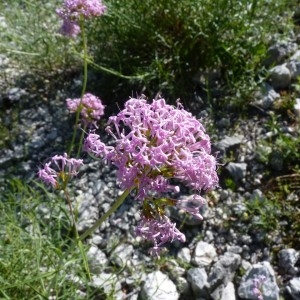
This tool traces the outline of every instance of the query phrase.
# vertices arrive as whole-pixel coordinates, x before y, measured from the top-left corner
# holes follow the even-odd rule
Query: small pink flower
[[[101,143],[100,136],[98,135],[90,132],[85,140],[83,147],[83,150],[97,157],[101,157],[105,159],[108,157],[109,157],[109,153],[111,153],[114,151],[114,147],[106,146],[102,141]]]
[[[79,108],[83,124],[86,126],[98,128],[97,123],[104,114],[104,110],[105,106],[103,105],[101,100],[97,97],[90,93],[86,93],[82,98],[70,99],[69,98],[66,100],[68,109],[72,112],[76,113]]]
[[[175,223],[171,223],[170,219],[166,216],[161,216],[154,219],[143,216],[139,224],[136,229],[136,234],[149,241],[153,242],[154,246],[150,250],[151,255],[159,255],[162,249],[163,245],[169,242],[173,242],[175,240],[179,240],[181,243],[186,241],[185,235],[178,230]]]
[[[77,19],[77,21],[80,16],[84,16],[85,18],[89,18],[93,17],[100,16],[105,13],[106,9],[106,7],[102,2],[101,0],[65,0],[62,8],[57,10],[57,14],[63,19],[70,19],[72,20]]]
[[[68,36],[72,38],[75,38],[80,32],[80,27],[76,22],[72,22],[68,20],[64,20],[59,32],[64,35]]]
[[[43,169],[40,169],[38,173],[38,177],[47,184],[50,184],[54,188],[60,188],[60,183],[63,183],[71,177],[76,176],[78,173],[79,168],[83,165],[83,161],[80,159],[68,158],[68,155],[66,153],[62,156],[60,155],[56,155],[52,157],[50,162],[46,163]]]
[[[38,177],[47,184],[48,184],[55,188],[57,184],[57,172],[51,168],[50,167],[51,162],[45,164],[44,169],[40,169],[38,173]]]
[[[93,17],[100,16],[105,13],[106,7],[101,0],[65,0],[62,7],[56,11],[58,15],[64,22],[60,30],[62,34],[72,37],[76,37],[80,31],[79,20],[82,16],[85,20]]]
[[[266,276],[264,275],[259,275],[259,276],[253,279],[253,285],[254,283],[253,292],[256,297],[257,295],[257,299],[260,300],[264,300],[263,293],[263,285],[266,279]]]

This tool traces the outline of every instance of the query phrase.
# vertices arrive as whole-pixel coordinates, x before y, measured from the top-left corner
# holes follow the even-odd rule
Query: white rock
[[[265,109],[266,109],[270,108],[276,99],[280,98],[280,94],[276,92],[272,86],[266,83],[264,83],[256,93],[255,95],[255,99],[254,104]]]
[[[294,106],[294,110],[297,116],[300,117],[300,98],[296,98],[296,102]]]
[[[224,289],[222,295],[221,300],[236,300],[235,294],[235,290],[234,286],[232,282],[229,282]]]
[[[190,294],[190,286],[186,278],[182,277],[178,277],[176,281],[176,283],[178,290],[180,294],[184,294],[186,295]]]
[[[156,300],[177,300],[179,299],[179,295],[176,288],[175,284],[169,279],[169,277],[160,271],[154,271],[146,276],[144,285],[142,287],[140,295],[140,299],[143,300],[149,300],[147,299]]]
[[[4,16],[0,16],[0,28],[3,29],[7,28],[8,26],[6,22],[6,20]]]
[[[298,277],[291,279],[289,285],[287,286],[287,290],[291,296],[292,296],[293,300],[299,300],[300,298],[300,278]]]
[[[204,268],[203,268],[197,267],[199,268],[192,268],[187,271],[187,280],[190,284],[193,292],[196,297],[206,297],[207,295],[207,288],[208,284],[207,281],[208,277],[206,272]]]
[[[183,262],[190,263],[191,261],[191,256],[190,249],[186,247],[183,247],[185,248],[180,249],[177,255],[177,258],[183,261]]]
[[[290,58],[291,61],[299,61],[300,59],[300,50],[297,50]]]
[[[93,244],[97,246],[101,245],[103,242],[103,238],[101,236],[97,235],[95,235],[94,237],[93,235],[92,242]]]
[[[122,290],[121,284],[116,275],[114,274],[103,273],[96,276],[93,276],[90,285],[94,287],[103,289],[104,293],[108,296],[112,294],[114,294],[115,298],[113,299],[124,299],[124,296]]]
[[[288,249],[283,249],[279,251],[278,256],[278,263],[279,267],[285,271],[287,273],[293,275],[297,274],[297,273],[299,269],[294,265],[296,264],[298,260],[300,255],[299,252],[292,248],[286,248]]]
[[[214,290],[218,289],[221,283],[226,287],[227,283],[232,281],[234,277],[236,271],[240,265],[241,261],[241,259],[240,255],[230,252],[225,252],[224,255],[220,256],[217,261],[213,266],[210,271],[208,278],[208,283],[210,287],[210,290]]]
[[[195,249],[194,254],[192,258],[192,262],[196,265],[200,267],[205,267],[210,265],[214,260],[217,256],[216,250],[215,250],[214,246],[208,243],[201,241],[199,242],[198,242]]]
[[[90,269],[90,271],[94,274],[98,274],[102,273],[104,268],[106,267],[108,263],[108,258],[107,260],[106,256],[97,246],[93,245],[92,245],[88,251],[87,254],[88,261]]]
[[[133,246],[129,244],[120,244],[114,249],[111,255],[111,259],[114,263],[120,267],[129,266],[131,265],[131,262],[130,262],[134,251]]]
[[[216,147],[217,148],[221,150],[225,150],[231,147],[236,146],[242,143],[244,136],[240,135],[235,135],[233,136],[227,136],[220,141],[215,145]]]
[[[291,76],[291,77],[293,80],[297,80],[298,76],[299,78],[300,72],[300,61],[292,61],[288,63],[287,62],[286,67],[290,70]]]
[[[226,167],[225,167],[233,178],[236,183],[237,183],[241,180],[246,176],[247,167],[247,163],[241,163],[229,162]]]
[[[271,82],[271,84],[274,88],[275,89],[284,89],[288,87],[290,85],[291,81],[291,73],[289,69],[287,68],[286,64],[282,64],[284,65],[280,65],[276,66],[270,70],[270,74],[269,78]]]

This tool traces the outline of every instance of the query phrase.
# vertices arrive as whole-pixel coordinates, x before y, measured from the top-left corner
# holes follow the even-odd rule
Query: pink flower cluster
[[[60,30],[62,34],[72,37],[76,37],[80,31],[79,20],[82,16],[85,20],[92,17],[101,16],[106,10],[106,5],[102,4],[101,0],[65,0],[62,8],[56,10],[59,17],[63,20],[63,24]]]
[[[43,169],[40,169],[38,173],[39,178],[45,182],[45,183],[50,185],[54,188],[60,188],[60,183],[63,183],[71,177],[77,175],[79,168],[83,165],[83,161],[80,159],[68,158],[68,155],[66,153],[62,156],[60,155],[56,155],[51,158],[50,162],[46,163]]]
[[[172,242],[174,240],[178,240],[182,242],[186,241],[185,235],[178,230],[175,223],[171,223],[170,219],[166,215],[162,216],[158,216],[156,219],[146,218],[144,215],[136,229],[136,234],[147,240],[152,241],[154,246],[150,250],[150,255],[159,255],[162,249],[161,246],[168,242]]]
[[[266,276],[264,275],[259,275],[259,276],[253,279],[254,289],[253,287],[253,292],[257,298],[259,300],[264,300],[263,293],[263,284],[266,280]]]
[[[78,109],[80,109],[83,124],[87,126],[98,128],[97,126],[97,122],[104,114],[104,109],[105,107],[100,99],[92,94],[88,93],[87,93],[81,98],[83,99],[78,98],[74,99],[68,99],[66,100],[68,109],[72,112],[77,112]]]
[[[118,168],[117,177],[122,189],[134,188],[136,192],[136,199],[144,201],[150,198],[157,197],[168,191],[179,192],[179,187],[171,184],[170,179],[177,179],[193,189],[198,191],[211,189],[218,184],[218,177],[216,171],[216,159],[210,154],[211,150],[210,139],[200,121],[184,110],[180,103],[175,107],[166,104],[164,99],[153,100],[152,104],[148,104],[146,100],[131,98],[125,104],[125,108],[116,115],[109,118],[110,126],[106,129],[115,139],[116,147],[108,146],[100,141],[100,136],[94,133],[90,133],[85,140],[84,150],[113,164]],[[155,242],[153,251],[157,252],[161,245],[167,242],[176,239],[183,241],[182,235],[176,228],[164,215],[164,210],[157,208],[155,212],[151,211],[151,217],[145,208],[143,212],[144,217],[136,233]],[[199,208],[204,201],[202,197],[196,195],[191,198],[191,205],[178,201],[177,206],[201,219]]]
[[[145,199],[151,192],[159,194],[170,191],[179,191],[179,187],[170,185],[168,179],[177,178],[192,188],[199,191],[213,188],[219,183],[216,171],[216,159],[210,154],[211,148],[209,136],[205,132],[203,125],[194,117],[182,108],[179,103],[177,108],[166,104],[164,99],[154,100],[152,104],[148,104],[145,99],[130,99],[125,104],[125,108],[115,116],[109,117],[109,123],[114,125],[115,134],[110,126],[106,130],[115,137],[116,147],[106,147],[101,141],[99,136],[93,133],[88,136],[85,142],[85,150],[114,164],[118,169],[117,176],[122,189],[137,187],[137,199]]]

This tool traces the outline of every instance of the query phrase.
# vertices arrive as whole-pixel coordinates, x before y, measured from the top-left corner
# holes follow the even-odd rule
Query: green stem
[[[78,231],[77,227],[73,210],[69,194],[66,188],[65,187],[64,191],[70,211],[71,216],[75,233],[76,240],[78,244],[79,249],[83,259],[85,268],[88,276],[89,280],[91,280],[91,275],[89,267],[87,258],[86,253],[84,250],[83,244],[79,237]]]
[[[94,68],[102,71],[109,74],[125,79],[129,79],[130,80],[134,79],[138,79],[140,80],[145,78],[148,74],[146,73],[142,75],[138,75],[132,76],[124,75],[121,73],[117,71],[110,69],[107,68],[99,65],[93,62],[92,60],[88,59],[89,64],[94,67]]]
[[[78,158],[80,155],[81,149],[81,145],[82,147],[84,137],[86,130],[86,124],[81,132],[81,134],[78,148],[76,157]]]
[[[77,109],[75,120],[75,123],[73,131],[72,139],[69,147],[68,154],[70,157],[72,152],[72,151],[74,147],[76,135],[77,133],[77,126],[79,122],[80,109]]]
[[[122,73],[112,69],[107,68],[103,66],[96,64],[92,59],[88,58],[87,57],[87,61],[89,65],[93,66],[96,70],[100,70],[104,72],[124,79],[132,80],[136,79],[141,80],[143,79],[151,73],[146,73],[139,75],[135,75],[131,76],[122,74]],[[80,54],[78,51],[74,50],[76,54],[80,56],[82,58],[84,58],[84,55]]]
[[[129,188],[131,189],[126,189],[122,194],[111,207],[101,218],[97,220],[95,224],[79,237],[80,242],[81,241],[93,233],[109,216],[117,210],[127,197],[133,189],[134,188]]]
[[[76,224],[75,217],[74,215],[72,206],[69,194],[66,188],[65,187],[64,192],[66,197],[67,203],[68,204],[71,216],[73,225],[74,226],[76,238],[77,238],[78,233]]]
[[[75,125],[71,142],[68,152],[69,156],[71,153],[74,147],[76,135],[77,133],[77,126],[79,123],[79,119],[82,108],[82,99],[86,91],[87,86],[88,72],[88,62],[87,43],[87,39],[85,34],[84,25],[84,20],[81,20],[80,25],[82,35],[83,43],[83,80],[80,103],[76,112]],[[80,145],[79,143],[77,156],[80,151],[79,149],[81,149],[81,144]],[[83,139],[81,137],[80,143],[81,143]]]
[[[86,91],[87,84],[88,72],[87,74],[88,66],[88,61],[87,44],[87,39],[85,33],[84,27],[84,23],[82,20],[81,25],[81,27],[83,43],[83,53],[83,73],[84,71],[83,83],[81,96],[81,100]]]
[[[88,67],[87,56],[88,58],[87,49],[87,39],[85,34],[84,25],[84,21],[85,20],[81,19],[80,24],[80,28],[82,33],[83,45],[83,79],[81,95],[80,103],[76,112],[75,124],[72,138],[68,153],[70,156],[72,152],[75,145],[75,141],[78,129],[79,119],[82,108],[82,103],[83,97],[86,91],[88,74]],[[90,272],[87,258],[86,253],[84,249],[82,241],[79,237],[76,222],[69,195],[65,187],[64,193],[65,191],[66,198],[69,206],[72,219],[77,243],[78,246],[83,259],[84,264],[89,280],[91,280],[91,276]],[[79,157],[80,152],[83,141],[84,133],[86,128],[85,127],[81,134],[76,157]]]

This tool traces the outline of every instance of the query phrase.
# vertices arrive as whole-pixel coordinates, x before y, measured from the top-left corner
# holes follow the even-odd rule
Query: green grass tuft
[[[57,198],[40,189],[38,185],[27,185],[16,179],[11,181],[2,195],[0,203],[0,211],[1,215],[0,228],[0,299],[49,299],[54,296],[58,299],[80,299],[78,292],[84,285],[87,299],[92,299],[96,291],[88,285],[81,254],[77,248],[72,247],[73,241],[69,231],[70,221],[62,199]]]

